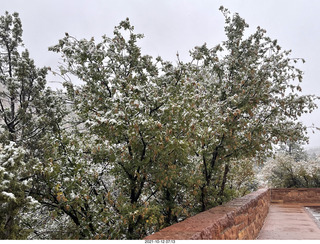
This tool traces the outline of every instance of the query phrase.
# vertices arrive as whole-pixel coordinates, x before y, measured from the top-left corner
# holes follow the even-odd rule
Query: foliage
[[[127,19],[114,28],[114,37],[103,36],[101,41],[77,39],[68,34],[49,50],[60,53],[64,62],[60,69],[61,76],[65,78],[66,94],[58,94],[45,87],[45,77],[47,68],[37,69],[26,51],[19,53],[18,46],[22,44],[22,34],[21,23],[17,14],[3,16],[0,22],[3,29],[1,61],[1,115],[4,132],[0,139],[6,149],[15,148],[19,154],[7,151],[1,153],[0,177],[13,174],[9,180],[17,191],[11,192],[6,188],[1,189],[1,211],[7,211],[6,207],[19,200],[20,206],[13,209],[16,223],[4,238],[24,238],[27,234],[18,236],[19,228],[25,230],[32,239],[140,239],[160,229],[255,189],[257,185],[254,176],[255,160],[261,160],[270,153],[273,145],[290,140],[299,142],[307,140],[305,126],[296,121],[301,114],[315,109],[314,96],[297,94],[302,89],[296,83],[302,81],[302,72],[293,65],[299,60],[289,58],[290,52],[282,51],[276,41],[266,37],[264,29],[259,28],[247,38],[243,33],[248,26],[238,14],[232,15],[222,7],[226,23],[225,29],[227,41],[213,48],[208,48],[206,44],[194,48],[190,53],[192,61],[184,63],[178,59],[175,65],[169,62],[143,54],[138,44],[143,35],[134,33],[134,28]],[[82,85],[74,85],[70,79],[73,75],[82,81]],[[11,159],[17,161],[14,168],[4,168]],[[20,186],[22,179],[29,179],[25,187]],[[35,204],[31,207],[27,203],[27,199]],[[18,165],[27,165],[23,171]]]
[[[1,137],[2,142],[10,140],[15,142],[28,148],[36,149],[41,147],[37,142],[44,130],[51,126],[54,127],[61,112],[57,110],[52,94],[53,92],[45,86],[46,82],[45,78],[47,73],[47,68],[36,68],[33,61],[29,56],[28,50],[19,51],[23,48],[22,35],[22,28],[20,19],[17,13],[11,15],[6,12],[6,15],[1,17],[0,22],[0,31],[1,29],[0,40],[1,55],[0,66],[0,117],[4,124],[2,125],[5,130]]]
[[[198,84],[197,91],[200,103],[197,108],[198,118],[196,124],[196,152],[201,168],[198,174],[202,174],[202,184],[199,189],[199,200],[202,205],[201,210],[205,210],[214,204],[216,183],[214,183],[219,175],[218,169],[224,164],[224,177],[218,194],[223,195],[227,176],[229,171],[229,161],[256,157],[262,159],[272,150],[272,145],[289,140],[298,142],[307,140],[305,133],[307,128],[296,120],[303,113],[310,112],[317,107],[313,101],[316,97],[308,95],[302,96],[297,93],[301,90],[300,84],[294,84],[302,81],[302,71],[293,66],[298,60],[289,58],[290,51],[282,51],[276,40],[271,39],[265,35],[266,31],[258,27],[255,33],[246,38],[244,34],[245,30],[248,26],[238,14],[231,16],[228,10],[221,7],[226,21],[225,31],[228,40],[213,48],[208,48],[206,44],[195,48],[191,54],[193,61],[191,62],[192,78]]]
[[[290,140],[285,143],[281,143],[276,151],[278,152],[276,153],[282,153],[290,155],[294,160],[296,162],[303,161],[307,161],[309,157],[307,153],[304,149],[302,145],[296,142]]]
[[[191,99],[190,94],[193,84],[182,83],[182,71],[159,58],[154,62],[151,57],[142,55],[139,47],[136,46],[136,41],[143,36],[132,33],[133,29],[128,20],[122,22],[115,29],[113,40],[104,36],[101,43],[95,44],[93,39],[89,41],[85,40],[79,41],[68,35],[50,50],[62,52],[68,67],[61,67],[86,82],[83,87],[75,87],[71,84],[66,84],[75,110],[80,121],[84,121],[86,138],[93,136],[92,146],[89,150],[88,156],[91,161],[91,169],[100,168],[97,184],[104,186],[100,194],[106,195],[107,199],[100,199],[105,201],[109,200],[114,210],[112,214],[118,219],[126,223],[126,230],[110,230],[113,234],[127,232],[127,238],[140,238],[147,234],[146,230],[156,222],[159,227],[170,224],[179,217],[171,212],[183,210],[176,206],[175,199],[179,195],[183,198],[181,191],[185,186],[177,184],[183,182],[186,175],[185,171],[189,146],[190,113],[188,107]],[[158,207],[161,200],[162,215],[158,212],[155,217],[154,212]],[[129,36],[127,41],[121,31],[127,31]],[[96,230],[92,228],[90,233],[95,234]],[[113,224],[105,229],[115,228]],[[102,208],[102,213],[109,214]],[[160,76],[160,71],[166,75]],[[115,188],[117,193],[112,194]]]
[[[1,159],[1,166],[3,181],[5,187],[1,197],[1,217],[1,238],[8,239],[22,238],[25,236],[22,225],[18,226],[22,211],[27,208],[27,203],[32,197],[29,195],[32,188],[37,187],[37,181],[33,181],[37,174],[33,170],[34,165],[41,160],[44,160],[44,154],[43,150],[51,145],[45,140],[43,140],[44,136],[55,131],[57,125],[61,120],[64,113],[61,99],[58,98],[53,91],[46,87],[46,80],[47,68],[36,68],[34,62],[29,56],[29,52],[23,48],[22,35],[22,27],[19,15],[15,13],[11,15],[6,11],[5,16],[0,16],[0,124],[1,128],[0,141],[3,148],[0,155]]]
[[[275,158],[270,160],[266,164],[262,171],[261,176],[261,180],[265,181],[270,187],[281,188],[305,188],[320,187],[320,163],[319,158],[311,159],[309,160],[295,161],[293,156],[286,154],[278,154]]]
[[[23,190],[26,189],[29,183],[27,180],[23,181],[18,180],[24,176],[25,172],[24,168],[25,164],[23,161],[23,157],[25,152],[23,148],[17,147],[12,141],[9,145],[5,145],[2,149],[0,157],[0,183],[1,181],[0,190],[0,235],[0,239],[13,239],[26,237],[27,233],[23,232],[19,227],[16,222],[17,222],[16,217],[20,208],[28,203],[28,201],[23,194]]]
[[[320,180],[319,177],[319,168],[320,170],[319,158],[316,156],[311,158],[306,152],[301,145],[295,142],[289,141],[286,143],[282,143],[278,149],[277,149],[275,157],[269,159],[259,168],[261,169],[258,176],[262,185],[266,185],[270,187],[298,188],[301,187],[319,187]]]
[[[255,170],[257,166],[255,162],[255,159],[247,159],[249,158],[241,160],[233,161],[231,164],[230,174],[228,177],[227,185],[230,192],[231,190],[232,192],[228,194],[233,197],[241,197],[255,190],[257,190],[258,186],[258,182],[256,178],[256,172]],[[241,167],[238,167],[240,163]]]

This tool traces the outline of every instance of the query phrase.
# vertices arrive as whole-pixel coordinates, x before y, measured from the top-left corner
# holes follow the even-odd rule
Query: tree
[[[18,13],[11,15],[7,11],[5,16],[1,16],[0,23],[1,32],[0,37],[1,58],[0,61],[0,111],[1,119],[5,133],[1,136],[1,141],[12,141],[31,149],[36,149],[41,147],[36,143],[46,129],[54,127],[57,122],[61,119],[61,112],[57,108],[54,94],[50,89],[46,87],[46,82],[45,78],[47,74],[47,68],[36,68],[34,62],[29,56],[28,50],[20,51],[23,46],[22,37],[22,25]]]
[[[61,75],[75,75],[84,82],[84,86],[76,87],[71,82],[66,83],[70,100],[85,132],[78,134],[83,138],[91,138],[86,155],[92,162],[86,166],[99,174],[99,180],[95,183],[104,187],[97,189],[88,177],[90,198],[105,194],[104,204],[110,206],[108,214],[101,206],[100,216],[112,216],[117,225],[116,229],[106,228],[112,233],[123,233],[126,238],[138,238],[160,228],[181,220],[185,217],[221,203],[238,193],[231,190],[234,185],[229,183],[232,178],[237,185],[241,185],[241,177],[236,178],[233,173],[239,168],[252,167],[248,160],[259,156],[263,157],[272,150],[272,145],[289,140],[304,141],[306,128],[295,120],[303,113],[312,111],[316,106],[314,102],[315,97],[297,95],[301,88],[293,82],[302,80],[302,72],[292,65],[299,60],[289,58],[290,52],[281,50],[277,42],[265,36],[265,31],[259,27],[249,38],[244,38],[244,31],[248,26],[238,14],[231,16],[227,9],[221,8],[226,20],[225,32],[228,40],[210,50],[206,45],[195,48],[191,53],[192,61],[187,63],[178,62],[175,66],[158,58],[154,61],[150,56],[142,55],[140,48],[135,44],[143,35],[133,34],[133,29],[128,20],[122,22],[115,29],[113,38],[103,37],[102,42],[96,44],[94,40],[77,40],[68,34],[55,46],[50,50],[62,53],[65,63],[61,68]],[[97,227],[91,226],[89,235],[97,235]],[[249,175],[243,173],[243,181],[252,182]],[[240,189],[244,192],[254,186],[250,184]],[[92,219],[97,219],[97,213],[91,213]],[[88,210],[82,214],[87,216]],[[93,169],[104,169],[99,171]]]
[[[28,50],[23,50],[22,31],[22,25],[18,13],[10,15],[7,11],[5,15],[0,17],[0,124],[1,128],[0,143],[5,149],[7,148],[11,153],[8,154],[4,149],[0,155],[2,160],[0,166],[3,171],[3,180],[6,181],[9,188],[1,193],[1,211],[5,214],[1,221],[1,231],[5,230],[1,236],[4,238],[22,238],[21,231],[14,226],[19,225],[19,216],[21,209],[27,205],[30,190],[35,174],[33,167],[37,162],[44,160],[42,149],[48,147],[48,142],[42,139],[50,132],[53,132],[64,115],[63,110],[62,101],[47,87],[45,78],[47,73],[47,68],[36,68],[34,61],[30,58]],[[13,151],[16,147],[17,152],[11,152],[10,147]],[[23,184],[26,180],[29,184]]]
[[[220,9],[224,15],[226,24],[225,29],[227,40],[220,45],[210,49],[206,44],[195,48],[191,54],[193,58],[194,79],[199,85],[198,89],[201,103],[198,109],[202,119],[197,124],[198,136],[196,140],[198,144],[197,151],[199,162],[202,166],[200,172],[203,176],[203,182],[199,189],[199,197],[202,204],[202,210],[207,209],[214,201],[215,196],[214,192],[216,188],[220,188],[218,195],[223,195],[224,188],[229,170],[229,161],[253,157],[266,154],[275,144],[289,140],[298,142],[307,140],[306,133],[306,127],[296,120],[304,113],[310,112],[317,107],[314,101],[317,97],[310,95],[298,95],[302,88],[296,82],[301,82],[303,73],[293,65],[300,60],[289,58],[290,51],[282,51],[276,40],[273,40],[265,35],[266,31],[258,27],[255,33],[246,38],[244,34],[245,30],[248,26],[244,20],[237,14],[231,15],[227,9],[221,7]],[[223,179],[220,186],[215,185],[216,173],[222,163],[224,167]]]
[[[320,187],[320,176],[319,178],[320,166],[319,159],[313,159],[296,161],[292,155],[283,153],[278,153],[275,157],[270,159],[266,162],[259,175],[259,176],[263,182],[267,183],[268,186],[276,188],[305,188]]]
[[[95,44],[94,39],[88,40],[78,40],[68,35],[50,50],[61,52],[65,60],[66,66],[61,68],[62,74],[72,73],[84,82],[83,87],[76,87],[69,83],[66,84],[70,98],[73,103],[75,111],[87,132],[89,137],[95,138],[89,148],[93,169],[100,168],[105,169],[99,172],[99,184],[105,186],[101,194],[107,195],[112,203],[113,212],[126,228],[116,233],[126,233],[127,239],[140,238],[147,234],[149,226],[155,221],[160,226],[171,224],[177,217],[172,214],[172,209],[175,208],[174,199],[179,190],[175,182],[179,175],[175,175],[180,167],[182,171],[187,161],[188,150],[187,131],[189,127],[189,121],[182,118],[189,116],[187,106],[192,97],[187,94],[193,85],[183,83],[183,71],[158,57],[155,61],[150,56],[142,55],[140,49],[136,43],[143,35],[133,33],[133,29],[128,20],[122,22],[115,29],[113,39],[104,36],[101,43]],[[156,216],[152,214],[157,207],[156,197],[161,198],[164,205],[161,216],[158,209]],[[96,228],[91,228],[91,234],[96,234]],[[113,189],[117,189],[117,193],[112,194]],[[104,181],[110,179],[108,183]]]
[[[28,199],[24,195],[24,190],[28,187],[28,182],[23,182],[18,180],[25,175],[23,157],[25,153],[22,147],[18,147],[12,142],[8,145],[6,145],[2,148],[0,156],[0,202],[1,206],[0,211],[1,215],[0,220],[0,239],[19,239],[27,236],[28,233],[19,226],[16,218],[21,207],[28,204]]]
[[[302,161],[307,161],[308,159],[308,155],[301,144],[297,143],[298,142],[288,140],[286,143],[281,143],[279,149],[278,148],[278,153],[282,153],[287,154],[293,157],[295,162]]]
[[[225,29],[227,40],[214,48],[208,48],[206,44],[195,48],[190,52],[192,61],[184,63],[178,59],[176,65],[161,59],[142,54],[138,42],[144,35],[134,33],[134,28],[127,19],[115,27],[113,38],[103,36],[101,41],[77,39],[68,34],[49,50],[60,53],[65,63],[60,68],[60,75],[65,78],[67,105],[45,86],[46,69],[36,69],[27,51],[20,53],[22,28],[17,15],[7,15],[1,19],[4,32],[2,40],[1,79],[3,90],[1,94],[1,114],[5,132],[1,139],[6,152],[0,154],[0,178],[7,182],[1,186],[0,200],[13,207],[0,209],[4,213],[11,209],[11,218],[21,225],[11,224],[11,237],[20,230],[33,229],[31,237],[39,239],[139,239],[166,226],[254,189],[256,185],[253,175],[254,160],[263,159],[271,152],[272,146],[280,142],[307,140],[306,128],[296,120],[302,113],[310,112],[316,107],[313,96],[299,96],[302,72],[293,65],[299,60],[289,58],[290,52],[282,51],[276,41],[266,37],[264,29],[259,28],[251,35],[245,38],[244,31],[248,26],[238,14],[231,15],[228,10],[221,7],[226,23]],[[72,83],[71,76],[75,76],[84,83],[78,86]],[[9,218],[1,217],[2,231]],[[25,171],[20,169],[22,164],[28,164]],[[27,203],[40,203],[31,208]],[[20,185],[27,179],[25,186]]]

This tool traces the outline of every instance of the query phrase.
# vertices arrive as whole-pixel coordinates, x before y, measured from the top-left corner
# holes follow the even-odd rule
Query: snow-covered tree
[[[65,64],[61,69],[61,75],[75,75],[85,84],[77,87],[70,82],[65,83],[79,122],[82,122],[78,135],[90,141],[85,152],[87,167],[98,174],[96,182],[88,173],[88,197],[95,198],[102,195],[101,205],[109,206],[108,210],[100,209],[100,216],[112,216],[115,228],[104,228],[106,237],[116,232],[120,238],[139,238],[153,231],[180,220],[189,215],[216,205],[237,194],[240,190],[244,192],[255,187],[252,178],[252,162],[248,159],[265,156],[272,149],[272,145],[289,140],[298,141],[308,140],[305,134],[306,128],[296,120],[302,113],[310,112],[316,107],[313,96],[302,96],[297,93],[302,90],[296,82],[302,82],[302,72],[293,65],[298,60],[289,58],[290,51],[282,51],[278,43],[265,35],[266,31],[258,27],[254,34],[245,38],[244,31],[248,26],[238,14],[232,16],[226,9],[221,8],[226,20],[226,30],[227,41],[211,49],[204,45],[196,48],[191,52],[192,62],[182,63],[179,59],[176,65],[142,54],[136,42],[143,36],[134,33],[128,19],[115,28],[113,39],[103,36],[101,43],[84,39],[78,40],[68,34],[51,50],[62,54]],[[83,215],[90,214],[88,231],[91,237],[97,234],[97,213],[88,209]],[[235,177],[237,169],[248,168],[241,176]],[[241,179],[249,183],[241,189]],[[74,158],[72,163],[76,164],[82,160]],[[238,184],[238,192],[230,190]],[[80,203],[89,206],[86,199]]]
[[[115,29],[113,38],[104,37],[101,43],[96,44],[94,40],[78,40],[68,35],[55,46],[50,49],[62,53],[66,63],[66,67],[61,67],[62,73],[71,72],[86,83],[81,87],[75,87],[71,83],[66,84],[77,115],[92,138],[88,154],[93,159],[92,170],[99,167],[104,170],[99,172],[100,178],[112,178],[111,190],[103,187],[101,194],[107,195],[113,205],[114,213],[124,223],[126,238],[140,238],[147,233],[148,226],[155,221],[161,226],[170,224],[178,218],[171,211],[177,206],[173,202],[182,187],[175,182],[186,176],[183,169],[187,167],[190,143],[189,144],[192,111],[191,104],[194,84],[185,79],[185,73],[183,65],[176,67],[160,58],[153,60],[151,56],[142,55],[140,48],[135,44],[143,35],[133,33],[133,29],[128,20],[122,22]],[[166,206],[158,206],[156,198]],[[162,209],[154,216],[154,208]],[[112,187],[117,190],[117,194],[112,194]]]
[[[19,221],[19,215],[23,208],[27,207],[27,204],[31,187],[35,187],[38,182],[33,180],[36,174],[33,170],[33,166],[40,161],[45,161],[44,153],[44,149],[50,146],[50,141],[44,140],[44,136],[57,130],[58,125],[64,115],[63,102],[55,93],[46,87],[46,80],[47,68],[37,68],[29,55],[28,50],[24,49],[22,38],[22,25],[18,13],[10,14],[6,11],[5,15],[0,17],[0,125],[1,129],[0,140],[2,147],[0,151],[1,165],[3,172],[4,181],[11,187],[12,192],[3,191],[1,198],[1,212],[5,212],[5,215],[0,215],[6,220],[1,225],[1,232],[6,233],[1,237],[6,238],[21,238],[23,235],[19,228],[23,229]],[[21,183],[26,181],[30,182],[26,186]],[[16,150],[14,153],[9,150]]]
[[[18,147],[14,142],[11,142],[7,145],[1,145],[0,162],[0,239],[17,239],[26,238],[29,232],[19,225],[20,218],[19,213],[21,209],[34,200],[25,196],[25,191],[30,188],[30,182],[28,179],[28,171],[26,168],[26,164],[24,160],[25,151],[22,147]]]
[[[279,153],[287,154],[293,157],[295,162],[302,161],[307,161],[308,159],[308,155],[307,153],[301,144],[297,143],[298,142],[288,140],[286,143],[280,143],[279,148],[277,151]]]
[[[320,162],[318,157],[313,159],[296,161],[293,155],[282,153],[278,153],[275,157],[268,160],[265,164],[258,176],[261,182],[266,185],[270,187],[297,188],[320,187]]]
[[[36,68],[34,61],[30,58],[28,50],[23,50],[22,31],[22,25],[18,13],[10,14],[7,12],[0,19],[0,48],[1,52],[0,57],[0,125],[4,128],[4,132],[0,138],[3,143],[6,140],[14,141],[20,145],[24,144],[34,149],[40,147],[37,143],[38,139],[49,126],[54,127],[59,117],[59,112],[55,106],[55,102],[53,93],[50,89],[46,87],[46,80],[47,68]]]
[[[190,51],[192,61],[183,63],[178,59],[176,64],[143,54],[138,44],[143,35],[134,33],[134,28],[127,19],[116,26],[112,37],[103,36],[101,41],[77,39],[68,34],[49,50],[60,53],[64,61],[59,74],[66,79],[65,86],[67,93],[59,97],[45,86],[46,68],[36,68],[27,51],[21,51],[21,23],[17,14],[1,17],[1,78],[0,108],[2,124],[0,163],[0,177],[4,182],[0,187],[1,211],[8,214],[1,218],[1,231],[11,238],[16,238],[17,229],[30,233],[29,238],[42,239],[56,238],[65,239],[140,239],[149,234],[199,212],[255,189],[254,160],[260,160],[270,153],[274,144],[290,141],[299,142],[307,140],[305,127],[296,120],[304,113],[310,112],[316,107],[313,96],[299,94],[303,73],[293,65],[299,59],[290,59],[290,51],[282,51],[276,40],[271,40],[259,26],[252,35],[246,36],[244,32],[248,26],[238,14],[231,15],[228,10],[221,7],[226,23],[225,29],[227,40],[212,49],[205,44]],[[17,225],[12,224],[8,232],[5,226],[10,216],[14,216]],[[81,85],[72,84],[73,75],[82,81]],[[68,106],[64,106],[65,97],[68,101]],[[14,208],[16,202],[22,203]]]
[[[293,65],[300,60],[290,58],[290,51],[283,51],[276,41],[266,36],[266,31],[259,27],[252,35],[246,36],[245,31],[248,25],[238,14],[231,15],[227,9],[221,7],[226,22],[225,31],[227,38],[222,44],[210,49],[205,45],[195,48],[191,54],[193,58],[194,80],[198,85],[199,97],[202,102],[197,109],[201,119],[196,125],[198,133],[196,140],[199,144],[197,153],[202,166],[200,172],[203,176],[202,184],[199,189],[199,198],[202,203],[202,211],[211,206],[214,201],[216,188],[220,188],[218,193],[222,196],[230,169],[230,160],[239,160],[239,167],[241,167],[241,159],[264,156],[271,150],[273,145],[290,140],[296,142],[307,141],[305,126],[297,120],[302,114],[313,111],[316,107],[314,101],[317,97],[310,95],[300,95],[301,88],[299,84],[302,80],[303,72]],[[217,184],[216,180],[219,175],[220,164],[224,165],[223,181]]]

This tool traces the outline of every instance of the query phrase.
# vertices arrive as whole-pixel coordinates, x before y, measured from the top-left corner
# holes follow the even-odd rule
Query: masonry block
[[[168,227],[152,235],[146,237],[145,240],[164,240],[198,239],[231,240],[240,239],[242,240],[255,239],[263,225],[264,220],[270,204],[270,196],[269,189],[261,189],[241,198],[235,199],[221,206],[216,207],[189,218],[181,222]]]

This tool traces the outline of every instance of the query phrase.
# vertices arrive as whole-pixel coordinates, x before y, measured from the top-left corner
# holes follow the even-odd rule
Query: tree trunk
[[[201,211],[205,211],[207,208],[207,201],[206,196],[207,198],[206,189],[206,185],[204,185],[200,187],[201,195],[201,200],[200,198],[201,204]]]
[[[228,162],[225,166],[225,168],[222,182],[220,191],[218,195],[221,196],[223,196],[225,188],[225,187],[227,180],[227,175],[229,171],[229,167]]]

